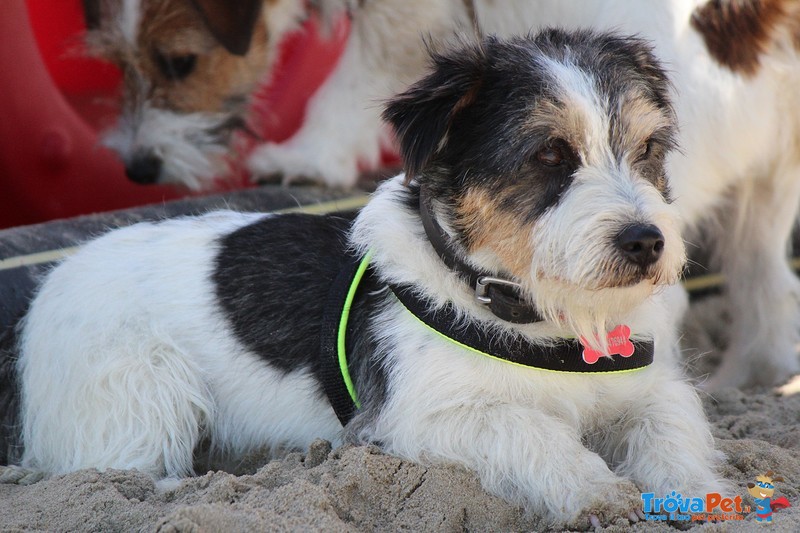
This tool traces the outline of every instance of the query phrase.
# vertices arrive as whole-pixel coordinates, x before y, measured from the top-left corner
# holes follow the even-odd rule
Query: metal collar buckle
[[[481,276],[476,280],[475,291],[475,298],[482,304],[489,305],[493,302],[489,294],[489,289],[490,285],[495,285],[509,287],[521,292],[523,287],[519,284],[505,279],[488,276]]]

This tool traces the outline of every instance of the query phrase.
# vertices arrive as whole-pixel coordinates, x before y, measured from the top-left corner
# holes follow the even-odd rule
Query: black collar
[[[431,202],[425,190],[421,187],[419,191],[419,211],[422,223],[429,241],[436,252],[447,267],[465,277],[478,302],[484,305],[497,317],[508,322],[521,324],[542,321],[543,319],[534,305],[525,300],[520,285],[509,279],[476,270],[461,260],[453,247],[451,239],[434,217]]]
[[[636,370],[651,365],[654,355],[654,343],[650,341],[630,340],[630,328],[621,325],[609,334],[609,351],[615,355],[603,356],[587,347],[578,339],[558,338],[536,343],[519,334],[499,332],[490,325],[474,320],[466,321],[458,316],[451,304],[435,310],[431,302],[418,296],[416,291],[412,286],[390,285],[392,291],[403,306],[422,323],[439,335],[456,344],[482,355],[536,369],[575,373],[604,373]]]

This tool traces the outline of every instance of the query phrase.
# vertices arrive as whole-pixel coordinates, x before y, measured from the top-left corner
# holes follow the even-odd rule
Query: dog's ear
[[[211,33],[231,54],[243,56],[248,52],[256,24],[260,17],[262,0],[191,0],[191,3],[198,12]]]
[[[624,43],[623,49],[634,62],[639,73],[650,87],[654,100],[661,108],[672,112],[670,93],[671,83],[666,71],[656,54],[652,44],[647,40],[637,37],[620,37],[619,40]]]
[[[101,0],[83,0],[82,2],[85,22],[87,30],[94,30],[99,28],[101,17],[101,5],[100,7]]]
[[[432,68],[428,75],[389,102],[382,117],[393,126],[398,139],[405,168],[407,183],[423,169],[432,157],[445,146],[447,133],[455,116],[473,104],[479,92],[488,61],[486,51],[495,38],[489,38],[480,45],[465,45],[441,54],[431,52]]]

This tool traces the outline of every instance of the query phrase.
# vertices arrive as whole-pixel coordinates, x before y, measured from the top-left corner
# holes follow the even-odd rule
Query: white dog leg
[[[800,200],[800,169],[795,165],[787,165],[776,170],[772,178],[747,183],[738,189],[731,219],[734,228],[726,228],[722,269],[727,277],[727,294],[734,319],[730,327],[730,341],[719,369],[704,386],[709,390],[755,384],[773,385],[785,382],[794,374],[800,372],[800,361],[797,354],[797,345],[800,340],[800,283],[787,262],[788,247]]]
[[[701,497],[710,492],[728,493],[728,486],[716,476],[715,465],[722,459],[722,455],[714,449],[714,442],[697,394],[690,385],[680,380],[665,377],[661,370],[660,377],[646,396],[635,399],[635,406],[625,417],[619,440],[606,443],[610,462],[617,465],[614,470],[620,475],[635,481],[643,492],[653,492],[660,497],[675,490],[688,497]]]
[[[381,131],[380,108],[376,105],[368,106],[370,89],[367,83],[357,75],[363,69],[363,45],[359,36],[351,36],[344,54],[331,78],[309,102],[305,120],[299,131],[283,144],[267,143],[254,150],[249,159],[248,165],[255,178],[280,174],[285,185],[302,177],[332,186],[349,187],[354,185],[357,179],[359,159],[369,166],[377,166],[380,153],[379,139]]]
[[[438,412],[421,421],[417,419],[395,420],[388,422],[392,435],[385,435],[387,451],[421,461],[456,463],[476,472],[486,490],[507,500],[518,503],[560,524],[580,522],[587,526],[591,514],[628,517],[641,503],[638,491],[632,483],[614,474],[599,455],[588,450],[581,442],[580,431],[559,419],[536,410],[510,405],[501,404],[491,407],[483,405],[462,406]]]

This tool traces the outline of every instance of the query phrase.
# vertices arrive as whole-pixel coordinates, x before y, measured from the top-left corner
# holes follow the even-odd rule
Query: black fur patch
[[[236,336],[244,346],[283,373],[306,368],[319,377],[320,371],[320,330],[324,303],[330,286],[343,264],[347,245],[346,240],[354,215],[350,214],[319,216],[296,214],[288,214],[268,218],[240,229],[222,239],[213,278],[218,299],[225,316]],[[378,296],[376,281],[367,279],[361,286],[352,307],[347,334],[347,353],[354,384],[362,397],[368,388],[373,402],[382,398],[384,386],[380,365],[370,363],[372,355],[376,352],[368,324],[371,311],[386,295]]]

